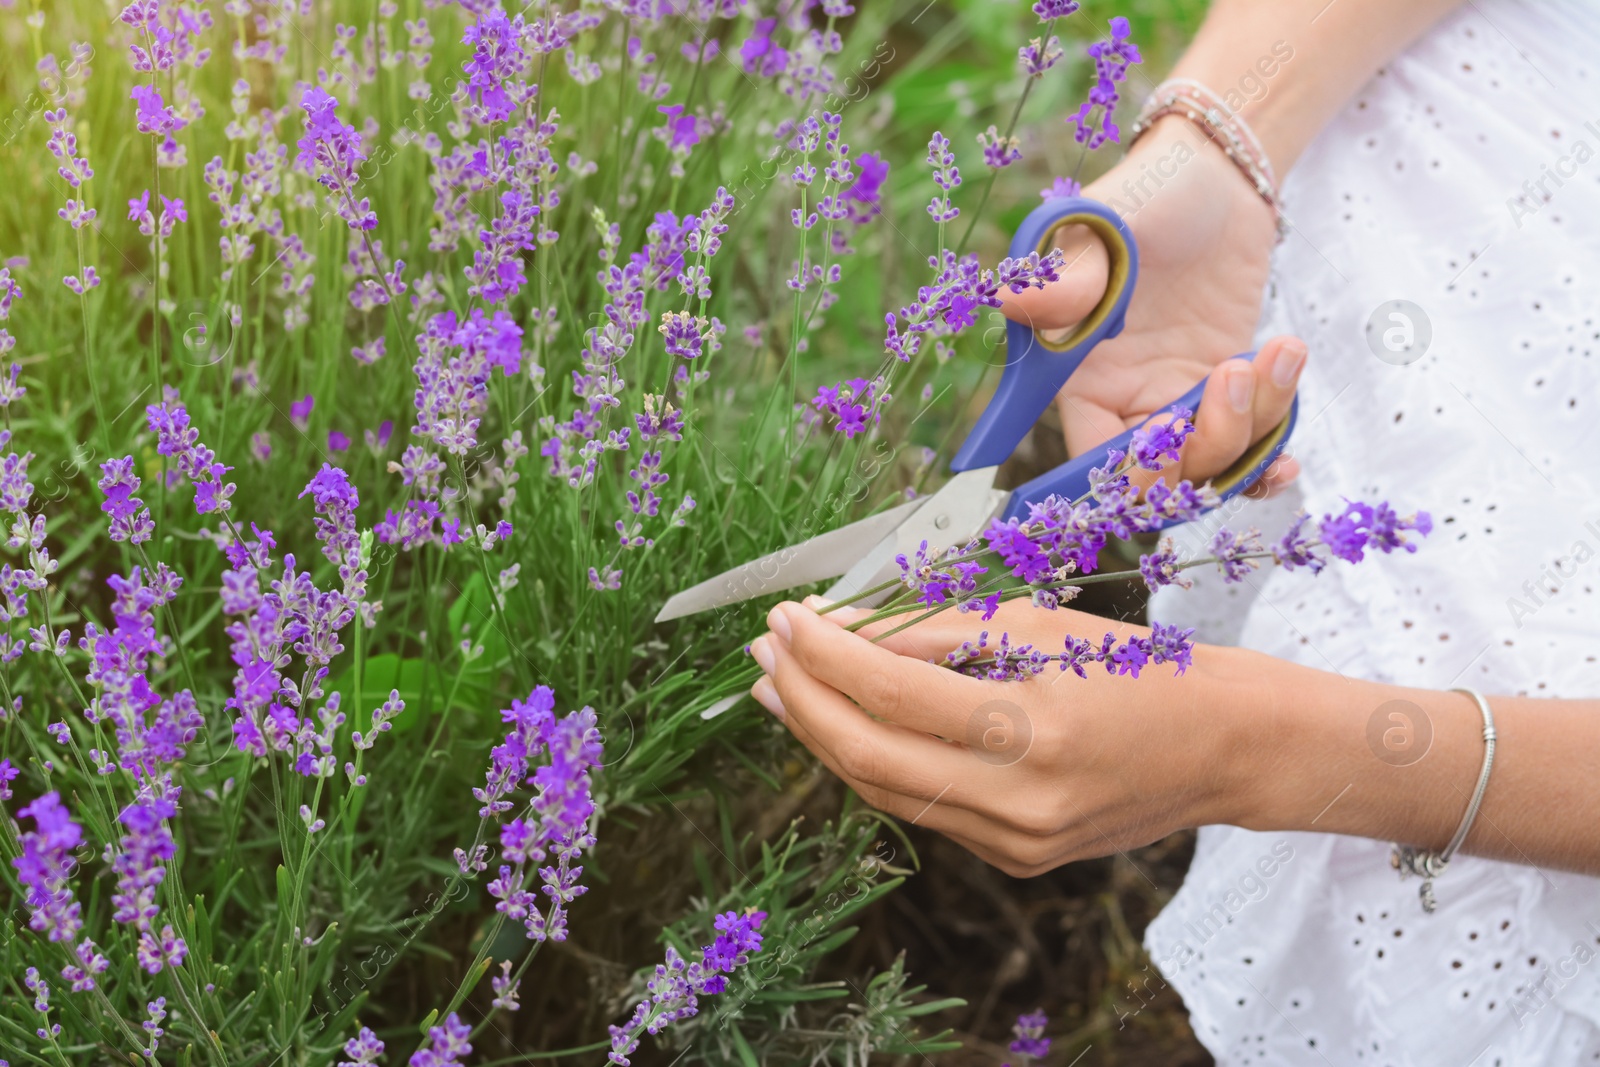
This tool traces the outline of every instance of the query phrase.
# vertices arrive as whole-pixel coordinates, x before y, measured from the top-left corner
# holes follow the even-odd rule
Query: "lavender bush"
[[[654,608],[686,581],[843,522],[926,482],[979,377],[980,322],[1000,294],[1053,279],[1056,256],[983,263],[967,248],[998,180],[1022,158],[1030,95],[1069,116],[1081,153],[1047,191],[1075,189],[1083,152],[1119,138],[1111,112],[1137,51],[1129,23],[1044,0],[1001,21],[977,2],[936,12],[922,51],[900,56],[888,37],[928,9],[809,0],[567,0],[506,7],[498,0],[135,0],[127,4],[0,2],[5,172],[13,185],[0,208],[0,507],[7,515],[0,662],[0,865],[12,905],[0,928],[0,1063],[481,1064],[561,1051],[572,1061],[623,1063],[664,1041],[708,1063],[840,1061],[950,1047],[914,1022],[951,1002],[926,998],[899,964],[858,982],[817,981],[818,966],[854,933],[849,921],[909,871],[882,820],[851,805],[807,813],[792,750],[765,714],[701,714],[749,682],[743,653],[763,604],[656,629]],[[1160,507],[1195,507],[1201,488],[1139,498],[1113,463],[1091,501],[1058,502],[948,558],[910,560],[897,606],[958,607],[985,615],[1014,594],[1053,606],[1095,566],[1067,529],[1128,537]],[[922,114],[933,64],[976,39],[1011,68],[981,83],[1003,102],[1001,127],[934,133]],[[1136,675],[1145,661],[1184,663],[1186,635],[1159,630],[1145,649],[1074,643],[1048,653],[979,638],[952,665],[1001,679],[1098,661]],[[1406,528],[1390,511],[1370,509],[1296,533],[1274,550],[1240,537],[1216,550],[1226,569],[1266,557],[1315,567],[1312,539],[1345,556]],[[1187,565],[1159,552],[1145,563],[1153,585]]]

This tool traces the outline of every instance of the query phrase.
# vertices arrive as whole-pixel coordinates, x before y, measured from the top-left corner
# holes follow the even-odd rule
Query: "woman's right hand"
[[[1275,229],[1271,210],[1219,148],[1185,120],[1175,116],[1159,120],[1108,173],[1086,187],[1082,195],[1116,205],[1139,244],[1139,275],[1122,334],[1095,347],[1057,397],[1069,455],[1077,455],[1144,421],[1209,376],[1195,429],[1172,476],[1202,481],[1220,474],[1286,416],[1308,351],[1301,340],[1280,336],[1263,344],[1254,362],[1229,358],[1249,349],[1260,314]],[[1057,233],[1066,263],[1059,281],[1041,290],[1002,294],[1006,316],[1045,332],[1067,329],[1092,311],[1105,291],[1110,266],[1104,245],[1084,226],[1074,226]],[[1299,470],[1292,457],[1273,465],[1255,491],[1270,493],[1288,484]]]

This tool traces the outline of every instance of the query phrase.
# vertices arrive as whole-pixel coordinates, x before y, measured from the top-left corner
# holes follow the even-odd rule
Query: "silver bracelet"
[[[1170,78],[1158,85],[1147,98],[1131,129],[1130,147],[1162,117],[1177,114],[1214,142],[1240,171],[1273,213],[1278,240],[1282,241],[1288,232],[1288,223],[1283,215],[1276,176],[1263,146],[1249,125],[1217,93],[1198,81],[1187,78]]]
[[[1423,882],[1419,893],[1424,911],[1430,913],[1435,912],[1436,902],[1432,887],[1433,880],[1443,874],[1451,859],[1468,835],[1479,812],[1493,766],[1497,738],[1492,711],[1486,698],[1474,689],[1460,687],[1449,690],[1467,695],[1477,704],[1483,719],[1484,759],[1478,780],[1467,810],[1456,832],[1442,851],[1420,850],[1413,846],[1392,844],[1391,865],[1399,871],[1402,880],[1411,875],[1422,876]]]

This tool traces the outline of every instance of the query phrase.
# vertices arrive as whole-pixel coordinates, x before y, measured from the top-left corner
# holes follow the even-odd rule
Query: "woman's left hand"
[[[1208,711],[1223,703],[1216,687],[1249,683],[1227,649],[1197,646],[1186,677],[1173,677],[1171,666],[1147,667],[1145,677],[1110,676],[1097,665],[1086,680],[1052,666],[1029,682],[979,680],[931,663],[985,630],[1053,653],[1068,634],[1097,641],[1105,631],[1146,631],[1066,609],[1047,611],[1013,600],[987,624],[972,616],[948,611],[875,644],[867,635],[885,632],[900,618],[854,634],[843,627],[866,613],[843,608],[821,616],[809,607],[786,601],[768,615],[770,631],[751,645],[764,674],[751,693],[840,778],[880,810],[943,833],[996,867],[1016,876],[1033,876],[1068,862],[1144,845],[1182,827],[1232,820],[1241,789],[1231,773],[1238,747],[1234,728]]]

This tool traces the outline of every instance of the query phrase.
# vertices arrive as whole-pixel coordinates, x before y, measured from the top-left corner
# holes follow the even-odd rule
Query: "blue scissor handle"
[[[1089,226],[1102,240],[1109,254],[1110,269],[1106,293],[1095,310],[1060,342],[1046,342],[1028,325],[1010,320],[1007,325],[1007,360],[996,392],[951,463],[954,472],[1002,464],[1012,453],[1090,351],[1101,341],[1120,334],[1137,275],[1138,255],[1133,236],[1119,215],[1105,204],[1086,198],[1073,197],[1049,199],[1029,214],[1014,234],[1009,253],[1014,259],[1048,251],[1054,233],[1063,226],[1081,223]]]
[[[1090,470],[1105,465],[1106,453],[1113,448],[1126,453],[1131,438],[1138,428],[1133,428],[1013,490],[1001,519],[1026,518],[1031,503],[1037,503],[1052,495],[1070,499],[1080,498],[1090,490]],[[1210,481],[1222,500],[1227,500],[1251,486],[1281,455],[1297,420],[1299,397],[1295,395],[1287,416],[1264,437],[1253,445],[1224,473]],[[1167,412],[1176,405],[1197,412],[1207,381],[1203,381],[1162,410]],[[1255,351],[1235,357],[1253,360]],[[1159,528],[1175,524],[1164,520]]]
[[[1091,199],[1074,197],[1048,199],[1025,218],[1012,240],[1009,253],[1014,259],[1047,250],[1056,231],[1066,225],[1085,224],[1101,238],[1110,257],[1107,291],[1094,311],[1059,342],[1048,342],[1027,325],[1013,321],[1007,323],[1007,361],[995,394],[951,463],[954,472],[1001,464],[1014,450],[1091,350],[1102,341],[1120,335],[1139,270],[1136,241],[1119,215],[1108,206]],[[1052,494],[1073,499],[1089,491],[1089,471],[1105,464],[1105,455],[1111,448],[1126,452],[1134,430],[1129,430],[1013,491],[1002,518],[1025,518],[1029,506]],[[1225,501],[1252,485],[1282,453],[1298,416],[1298,396],[1284,420],[1211,483]],[[1206,385],[1204,380],[1165,408],[1180,406],[1196,412]],[[1254,351],[1237,358],[1254,359]]]

